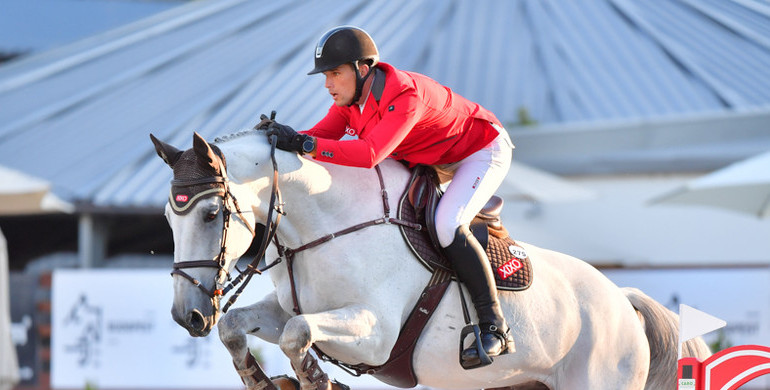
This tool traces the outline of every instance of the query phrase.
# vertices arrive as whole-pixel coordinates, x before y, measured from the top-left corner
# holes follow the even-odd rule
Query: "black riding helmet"
[[[325,33],[319,40],[315,49],[315,68],[307,74],[311,75],[333,69],[343,64],[351,63],[356,73],[357,81],[356,93],[350,105],[354,104],[361,96],[364,81],[372,71],[374,67],[379,61],[379,54],[375,43],[369,34],[357,27],[351,26],[341,26],[332,29]],[[368,61],[370,68],[369,72],[364,76],[360,75],[358,66],[361,61]]]

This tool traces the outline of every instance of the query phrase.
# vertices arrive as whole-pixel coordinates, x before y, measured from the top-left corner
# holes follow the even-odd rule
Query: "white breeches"
[[[439,242],[442,247],[446,247],[452,243],[457,228],[464,224],[469,224],[500,186],[509,171],[512,158],[512,151],[514,147],[506,130],[495,125],[500,134],[490,144],[464,159],[455,163],[432,166],[436,170],[442,184],[449,183],[437,207],[435,220]]]

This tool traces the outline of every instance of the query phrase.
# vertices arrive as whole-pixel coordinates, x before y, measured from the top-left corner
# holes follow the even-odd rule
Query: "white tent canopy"
[[[510,168],[509,172],[499,190],[499,194],[505,198],[515,200],[526,200],[538,203],[556,203],[591,200],[597,197],[595,193],[570,182],[556,175],[513,161]]]
[[[65,212],[70,213],[74,211],[74,206],[60,199],[50,191],[50,184],[46,181],[23,173],[15,170],[0,166],[0,215],[9,215],[32,214],[58,212]]]
[[[652,203],[671,204],[689,204],[711,206],[727,209],[754,215],[765,219],[770,218],[770,151],[730,165],[727,167],[698,178],[671,192],[663,195],[652,200]]]

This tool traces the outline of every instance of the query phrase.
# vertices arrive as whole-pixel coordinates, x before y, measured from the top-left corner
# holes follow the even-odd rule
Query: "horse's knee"
[[[290,319],[286,324],[279,340],[279,346],[284,353],[288,356],[295,356],[303,353],[309,349],[312,343],[311,338],[311,332],[310,327],[306,320],[303,316],[298,316]]]
[[[245,331],[236,310],[233,310],[223,316],[218,323],[219,336],[222,343],[232,352],[241,351],[247,348],[247,339]]]

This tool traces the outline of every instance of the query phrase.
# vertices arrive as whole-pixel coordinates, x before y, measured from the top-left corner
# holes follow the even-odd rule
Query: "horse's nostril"
[[[199,310],[195,309],[188,313],[187,318],[187,322],[191,329],[197,331],[203,331],[206,325],[206,321],[204,317]]]

